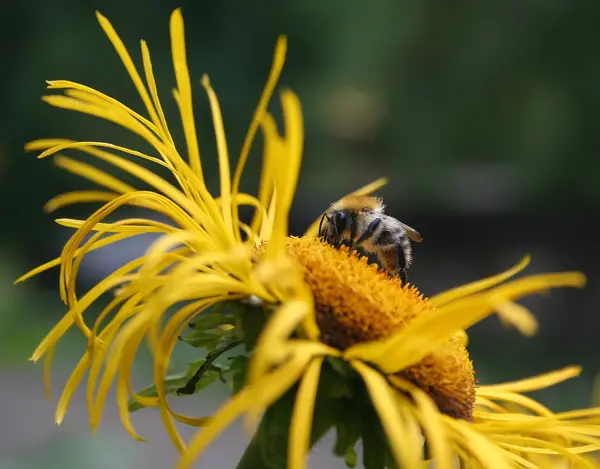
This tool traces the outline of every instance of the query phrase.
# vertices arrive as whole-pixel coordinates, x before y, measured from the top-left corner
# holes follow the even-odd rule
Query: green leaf
[[[354,468],[356,466],[358,459],[358,457],[354,448],[355,447],[349,447],[346,453],[345,454],[344,459],[346,466],[350,468]]]
[[[214,350],[223,342],[227,342],[231,337],[235,337],[231,330],[227,330],[219,328],[200,330],[195,330],[185,335],[180,336],[179,339],[195,347],[204,349],[210,352]]]
[[[221,342],[221,347],[216,348],[208,353],[203,364],[194,372],[185,386],[177,390],[177,395],[187,395],[194,394],[197,390],[198,385],[203,379],[204,374],[206,374],[212,371],[216,371],[219,373],[219,377],[224,383],[223,373],[225,368],[229,371],[229,367],[225,367],[214,363],[222,354],[240,345],[242,342],[236,335],[231,335],[226,338],[223,338]]]
[[[166,377],[164,382],[167,394],[175,394],[176,390],[182,386],[189,380],[185,373],[178,373],[180,374],[171,375]],[[148,386],[137,392],[140,395],[146,397],[157,397],[156,385],[153,384]],[[130,398],[128,406],[129,412],[134,412],[145,407],[145,406]]]
[[[223,314],[227,304],[227,301],[222,303],[218,303],[210,312],[206,312],[197,316],[193,323],[188,326],[197,331],[202,331],[216,328],[221,325],[234,323],[234,317],[231,315],[227,315]]]
[[[361,435],[362,419],[360,415],[356,412],[347,412],[340,415],[341,420],[336,421],[336,440],[333,451],[336,456],[344,457],[347,466],[353,468],[357,462],[357,456],[355,451],[355,447]]]
[[[222,325],[232,325],[233,319],[234,318],[216,314],[212,314],[202,317],[198,317],[197,320],[189,324],[190,328],[196,331],[203,331],[217,328]]]
[[[189,364],[185,372],[180,373],[167,376],[164,382],[166,393],[172,395],[178,395],[178,391],[186,386],[199,369],[205,364],[206,360],[202,359]],[[209,368],[204,372],[196,384],[192,393],[197,393],[211,384],[215,381],[222,378],[225,373],[229,372],[229,367],[217,364],[211,364]],[[147,397],[157,397],[156,385],[152,384],[142,389],[138,394]],[[133,399],[130,399],[128,406],[129,411],[133,412],[145,407]]]

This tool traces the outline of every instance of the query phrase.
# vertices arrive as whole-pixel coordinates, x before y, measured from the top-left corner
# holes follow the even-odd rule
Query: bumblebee
[[[376,254],[382,266],[392,273],[398,275],[402,282],[406,282],[408,269],[412,262],[412,250],[410,241],[421,242],[423,238],[415,229],[384,213],[385,206],[381,198],[368,196],[347,196],[332,204],[320,220],[319,235],[322,239],[336,247],[347,245],[350,249],[361,248],[366,252]]]

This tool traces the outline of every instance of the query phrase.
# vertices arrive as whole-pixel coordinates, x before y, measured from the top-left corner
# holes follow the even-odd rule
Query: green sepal
[[[170,375],[165,378],[164,382],[166,393],[172,395],[177,395],[177,391],[186,385],[189,381],[205,362],[205,358],[189,364],[185,372]],[[197,393],[219,379],[223,379],[224,375],[229,372],[229,367],[217,364],[212,364],[203,374],[195,386],[194,393]],[[156,385],[154,384],[141,389],[137,394],[146,397],[157,397]],[[130,399],[128,406],[129,411],[133,412],[145,407],[133,399]]]
[[[285,469],[287,460],[287,452],[289,433],[289,428],[291,421],[294,401],[297,387],[293,386],[292,392],[288,392],[268,408],[264,415],[258,430],[258,439],[262,454],[262,458],[266,463],[265,468],[272,469]]]
[[[385,453],[386,469],[400,469],[397,463],[390,446],[386,436],[385,440],[386,444],[385,445]]]
[[[246,304],[243,309],[236,316],[236,329],[241,337],[244,341],[246,349],[249,352],[253,350],[264,327],[268,317],[268,313],[262,308]]]
[[[362,432],[363,454],[363,464],[365,469],[386,469],[386,437],[376,413],[372,408],[364,414]]]
[[[351,380],[357,378],[357,374],[346,361],[340,358],[336,357],[327,357],[326,361],[338,374],[347,379]]]
[[[265,411],[259,427],[252,441],[236,469],[284,469],[287,465],[287,455],[289,432],[298,386],[296,384]],[[316,397],[311,434],[310,447],[314,446],[336,423],[342,414],[346,411],[349,399],[339,397],[346,395],[351,391],[345,388],[349,385],[326,361],[323,366]]]

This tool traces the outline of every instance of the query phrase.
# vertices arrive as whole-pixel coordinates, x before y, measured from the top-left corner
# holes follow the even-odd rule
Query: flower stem
[[[273,448],[265,450],[263,446],[264,440],[264,434],[273,423],[268,411],[267,411],[253,437],[237,465],[235,469],[285,469],[287,461],[287,441],[289,436],[289,432],[281,432],[277,441],[277,454],[273,454]],[[324,412],[319,413],[315,413],[312,429],[309,450],[319,441],[332,426],[334,421],[331,414]]]
[[[236,467],[236,469],[271,469],[271,465],[267,464],[263,457],[263,454],[259,440],[257,437],[259,431],[251,440]]]

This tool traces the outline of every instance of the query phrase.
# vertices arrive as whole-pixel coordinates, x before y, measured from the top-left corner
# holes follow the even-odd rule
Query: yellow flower
[[[501,274],[425,299],[413,285],[403,285],[357,254],[330,246],[315,237],[316,223],[300,238],[288,237],[288,217],[302,160],[303,124],[299,100],[290,90],[281,92],[285,131],[282,135],[267,108],[285,60],[286,41],[282,36],[277,43],[272,69],[254,115],[232,177],[220,106],[207,76],[201,80],[210,102],[218,151],[220,194],[213,197],[205,184],[192,104],[192,85],[186,62],[183,21],[179,9],[171,17],[172,54],[177,86],[174,92],[184,129],[187,159],[175,146],[158,97],[148,47],[141,41],[144,81],[110,22],[98,14],[99,22],[118,53],[146,108],[147,118],[94,89],[68,81],[49,81],[49,89],[64,89],[64,95],[44,97],[49,104],[106,119],[134,132],[154,147],[154,156],[103,141],[39,140],[26,145],[29,150],[43,150],[39,158],[54,155],[58,166],[101,185],[104,190],[80,191],[59,195],[46,204],[49,211],[74,203],[99,202],[103,205],[85,220],[59,219],[58,223],[76,230],[58,258],[27,273],[19,281],[60,264],[60,294],[69,311],[36,348],[31,360],[45,359],[46,386],[49,390],[50,363],[57,342],[74,324],[88,340],[87,348],[66,385],[56,410],[56,422],[62,422],[73,392],[88,371],[87,400],[92,429],[98,426],[108,391],[115,380],[122,424],[133,437],[141,440],[130,420],[129,399],[143,406],[157,406],[172,441],[182,454],[178,468],[187,468],[236,417],[246,413],[250,423],[291,391],[294,395],[287,455],[288,468],[303,468],[310,445],[313,420],[328,410],[319,406],[318,393],[326,375],[340,377],[353,399],[365,388],[369,405],[377,413],[394,459],[403,469],[421,467],[424,460],[433,457],[437,468],[451,468],[456,457],[469,468],[538,467],[539,458],[559,457],[578,467],[595,467],[583,455],[600,449],[600,408],[556,413],[522,394],[577,376],[580,368],[574,367],[511,383],[478,387],[466,346],[466,329],[494,312],[526,334],[535,333],[536,323],[528,311],[513,302],[520,297],[559,286],[582,286],[586,280],[579,272],[539,275],[504,282],[525,268],[527,259]],[[189,417],[172,412],[167,399],[166,376],[170,356],[183,330],[211,306],[230,301],[257,304],[267,313],[251,355],[244,386],[212,417]],[[123,239],[149,232],[163,234],[142,257],[123,265],[80,297],[74,289],[80,265],[87,253]],[[134,392],[130,377],[136,351],[145,339],[154,353],[155,396]],[[240,181],[254,137],[260,128],[265,140],[260,184],[257,196],[239,192]],[[59,155],[66,150],[78,150],[128,173],[153,189],[141,190],[87,163]],[[106,223],[105,219],[124,205],[147,208],[169,218],[170,224],[139,217]],[[92,326],[85,323],[84,312],[103,295],[113,296]],[[240,336],[249,344],[249,330],[226,315],[218,326]],[[174,420],[202,428],[188,445],[181,439]],[[157,165],[171,173],[174,183],[160,177],[140,163]],[[237,214],[241,204],[254,208],[254,219],[245,224]],[[386,182],[381,179],[355,192],[366,195]],[[364,409],[349,407],[345,417],[363,413]],[[243,311],[241,318],[250,321],[252,313]],[[385,439],[377,442],[385,452]]]

